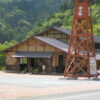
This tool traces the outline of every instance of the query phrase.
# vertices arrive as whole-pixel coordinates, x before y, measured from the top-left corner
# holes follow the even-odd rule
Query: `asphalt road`
[[[0,76],[0,84],[12,86],[21,86],[33,88],[48,88],[52,87],[65,86],[70,86],[74,85],[73,86],[80,85],[84,84],[82,85],[89,83],[87,84],[95,83],[95,81],[89,80],[68,80],[68,81],[64,79],[59,79],[61,78],[57,79],[43,78],[37,78],[33,77],[35,78],[31,77],[22,77],[8,76]]]
[[[56,94],[53,93],[54,88],[57,88],[59,93],[61,91],[58,88],[64,89],[66,85],[68,88],[72,86],[73,88],[78,86],[83,86],[88,85],[88,86],[92,84],[96,84],[95,83],[99,85],[100,81],[98,80],[99,81],[87,80],[65,80],[57,78],[52,79],[54,78],[38,77],[38,78],[34,76],[31,77],[29,74],[29,76],[25,75],[27,76],[19,75],[11,75],[11,76],[6,74],[4,75],[0,75],[0,87],[1,85],[0,92],[0,96],[1,96],[0,100],[100,100],[100,86],[98,90],[96,88],[96,90],[94,89],[91,91],[86,88],[86,92],[81,92],[83,91],[78,92],[74,92],[73,94],[73,91],[70,93],[69,94],[66,89],[66,92],[62,94],[63,93],[58,94],[54,93]],[[25,87],[25,91],[26,90],[29,90],[30,93],[36,91],[37,92],[36,90],[40,90],[44,92],[47,92],[45,91],[47,88],[47,91],[51,90],[52,87],[52,94],[48,94],[43,96],[44,95],[40,96],[33,96],[34,94],[30,96],[29,96],[25,94],[25,96],[22,94],[23,96],[24,97],[17,97],[16,94],[17,93],[17,94],[22,91],[18,88],[22,88],[24,90]],[[9,97],[7,98],[7,95],[12,95],[11,93],[13,93],[14,91],[16,98]],[[1,87],[4,86],[6,86],[5,90]],[[30,89],[34,89],[31,92],[30,92]],[[10,92],[12,92],[8,94],[8,91]],[[22,93],[26,93],[24,91],[22,92]],[[9,90],[11,89],[12,91]],[[8,89],[7,87],[8,85]],[[15,87],[16,89],[14,89]],[[17,91],[15,90],[17,89]],[[6,98],[4,98],[5,96]]]
[[[34,97],[23,98],[17,99],[15,100],[100,100],[100,90],[93,90],[95,91],[90,91],[82,92],[74,93],[66,94],[68,93],[64,94],[54,95],[46,96],[42,96],[34,98]]]
[[[100,91],[93,91],[95,92],[91,92],[81,93],[70,95],[58,97],[54,97],[50,99],[45,99],[48,100],[100,100]]]

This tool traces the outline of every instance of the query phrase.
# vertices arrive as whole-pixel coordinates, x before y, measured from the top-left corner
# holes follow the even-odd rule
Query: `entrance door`
[[[33,58],[31,58],[31,66],[34,67],[35,65],[35,59]]]
[[[35,69],[36,67],[36,59],[35,58],[31,58],[31,65],[32,69]]]
[[[64,72],[64,56],[63,55],[59,55],[59,62],[58,60],[59,64],[58,62],[59,66],[59,72],[62,73]]]
[[[20,60],[20,71],[26,70],[27,66],[27,58],[22,58],[18,59]]]
[[[28,58],[28,72],[32,72],[32,70],[36,68],[36,59],[34,58]]]
[[[60,55],[59,58],[59,66],[64,66],[63,59],[64,61],[63,56],[64,55]]]

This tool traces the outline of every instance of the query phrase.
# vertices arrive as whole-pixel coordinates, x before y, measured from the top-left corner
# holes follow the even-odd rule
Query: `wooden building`
[[[19,71],[24,70],[22,69],[26,68],[28,72],[31,72],[35,70],[37,68],[40,73],[44,71],[43,70],[47,73],[51,73],[55,72],[58,73],[62,73],[64,72],[65,62],[68,50],[68,44],[70,36],[70,30],[60,29],[62,28],[53,27],[37,35],[35,35],[20,43],[9,48],[5,50],[4,51],[6,55],[6,60],[5,64],[6,66],[6,70]],[[95,36],[95,41],[96,49],[99,50],[100,48],[100,39],[96,37]],[[99,63],[100,57],[100,52],[98,51],[96,56],[98,67],[100,63],[100,61]]]

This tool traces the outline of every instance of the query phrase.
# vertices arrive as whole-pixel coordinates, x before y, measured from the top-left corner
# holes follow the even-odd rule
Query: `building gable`
[[[58,28],[54,27],[51,29],[49,29],[45,31],[40,34],[36,35],[38,36],[45,37],[53,38],[61,41],[67,43],[69,42],[69,37],[70,37],[68,32],[68,34],[66,33],[65,32],[65,31],[60,30],[60,27],[58,31]]]
[[[33,38],[31,38],[24,42],[17,45],[6,50],[6,52],[15,52],[24,51],[22,52],[26,51],[37,52],[53,52],[58,51],[59,52],[63,51],[66,52],[64,50],[59,48],[60,47],[57,47],[54,45],[48,43],[48,42],[40,40],[39,38],[35,37]],[[58,40],[53,39],[53,40],[58,41]],[[58,44],[60,42],[59,40]],[[66,44],[65,46],[67,47]]]

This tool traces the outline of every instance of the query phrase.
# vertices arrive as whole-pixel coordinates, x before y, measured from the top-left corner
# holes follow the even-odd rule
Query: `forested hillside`
[[[61,4],[64,0],[0,0],[0,43],[2,43],[6,41],[16,40],[19,41],[23,40],[28,31],[30,30],[39,23],[42,22],[48,17],[52,15],[56,12],[57,12]]]
[[[71,29],[72,24],[73,14],[74,0],[69,0],[68,2],[64,1],[61,6],[58,13],[56,13],[51,17],[48,18],[44,23],[40,23],[30,31],[28,33],[26,37],[26,38],[34,34],[34,33],[38,33],[41,32],[46,29],[54,26],[61,27],[67,29],[65,28]],[[100,37],[100,0],[92,0],[92,15],[93,25],[95,36],[96,36]]]
[[[70,30],[72,23],[73,13],[74,1],[76,0],[0,0],[0,36],[0,43],[4,43],[8,41],[8,42],[14,40],[18,41],[18,42],[22,40],[27,38],[36,33],[38,33],[50,27],[55,26],[61,27],[64,28],[69,28]],[[95,35],[99,36],[100,28],[99,29],[100,25],[100,0],[92,0],[92,13],[93,17],[94,31]]]

